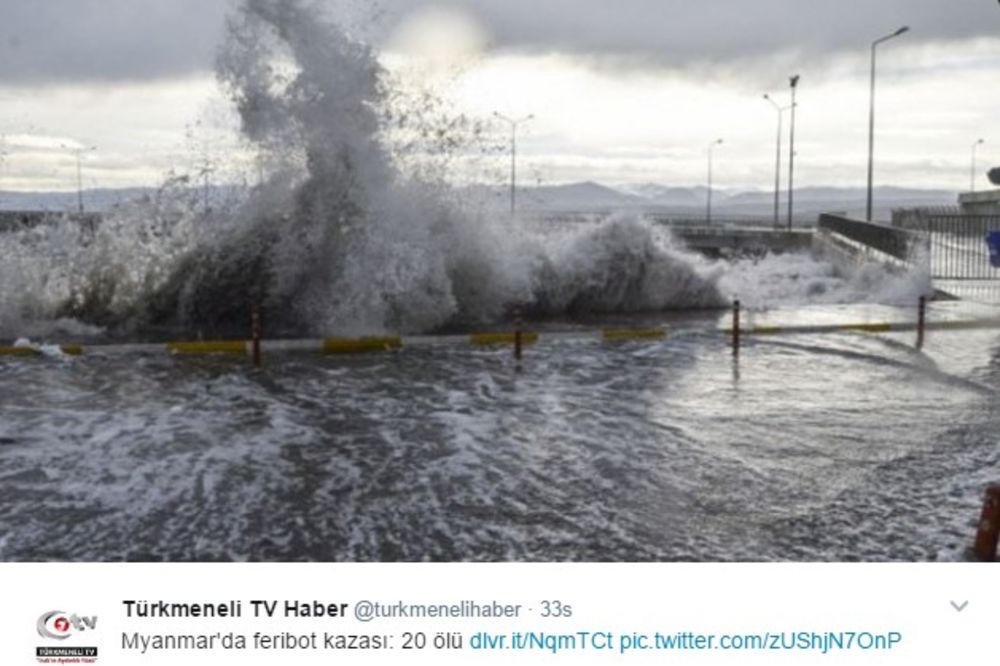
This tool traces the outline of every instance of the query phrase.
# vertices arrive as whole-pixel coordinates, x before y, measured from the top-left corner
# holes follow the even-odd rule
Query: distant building
[[[980,192],[970,192],[959,194],[958,201],[962,214],[990,215],[1000,215],[1000,189],[994,189]]]

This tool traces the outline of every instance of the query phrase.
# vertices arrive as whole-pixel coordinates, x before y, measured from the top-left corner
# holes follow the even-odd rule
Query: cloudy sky
[[[554,183],[591,179],[613,184],[652,182],[695,186],[705,180],[706,146],[717,137],[725,140],[716,150],[716,183],[723,188],[772,188],[777,112],[761,97],[766,91],[782,104],[788,103],[788,75],[801,74],[797,115],[796,185],[864,186],[866,172],[869,52],[871,41],[908,24],[908,33],[879,47],[876,183],[960,190],[969,187],[972,144],[981,137],[978,172],[1000,163],[1000,6],[995,0],[643,0],[453,0],[446,2],[325,0],[331,16],[377,46],[387,67],[435,86],[459,110],[488,120],[494,111],[510,115],[535,114],[521,136],[522,173],[533,182]],[[0,190],[73,189],[76,177],[74,149],[82,149],[85,187],[155,186],[169,169],[191,171],[204,157],[226,153],[228,109],[211,72],[229,0],[0,0]],[[976,187],[989,186],[980,175]]]

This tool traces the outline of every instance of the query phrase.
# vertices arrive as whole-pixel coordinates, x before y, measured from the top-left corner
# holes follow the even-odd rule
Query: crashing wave
[[[252,305],[261,306],[270,334],[360,334],[386,331],[411,332],[499,320],[511,304],[519,304],[538,317],[719,306],[725,294],[752,281],[762,286],[762,303],[773,299],[765,267],[707,262],[677,246],[666,230],[625,214],[559,232],[467,210],[443,193],[440,183],[427,183],[399,168],[384,122],[396,98],[372,48],[353,40],[306,0],[244,0],[230,17],[216,70],[239,115],[242,133],[268,167],[268,178],[233,205],[206,210],[183,182],[168,181],[158,194],[111,212],[96,229],[83,228],[70,218],[0,237],[0,327],[13,330],[33,321],[76,321],[126,333],[166,327],[205,334],[245,333]],[[806,288],[806,296],[836,292],[835,275],[813,274]],[[786,264],[772,264],[773,273],[785,273]]]
[[[297,0],[245,0],[230,18],[217,72],[238,110],[243,134],[266,160],[272,177],[230,210],[200,211],[193,201],[184,202],[183,188],[114,213],[88,238],[70,222],[29,232],[60,239],[61,259],[38,252],[33,283],[18,291],[39,297],[32,304],[22,298],[15,309],[28,317],[68,317],[126,331],[166,325],[207,333],[244,330],[251,305],[261,305],[272,329],[298,333],[424,331],[452,324],[497,319],[511,303],[520,303],[538,313],[596,312],[710,305],[719,302],[713,277],[700,275],[683,256],[636,219],[619,218],[554,243],[481,214],[472,215],[440,194],[439,188],[406,176],[397,167],[379,115],[388,98],[387,79],[373,51],[318,15],[313,5]]]

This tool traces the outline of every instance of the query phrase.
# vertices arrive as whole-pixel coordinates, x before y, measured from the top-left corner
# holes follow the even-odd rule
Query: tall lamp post
[[[203,180],[203,203],[204,211],[206,215],[210,212],[210,206],[209,202],[210,198],[210,187],[211,189],[210,176],[215,170],[210,160],[206,157],[201,169],[198,174]]]
[[[713,191],[712,187],[713,167],[713,152],[715,147],[723,143],[723,139],[719,138],[711,142],[708,146],[707,152],[708,156],[707,203],[707,209],[706,214],[707,220],[706,224],[711,226],[712,216],[712,195]]]
[[[791,93],[791,103],[790,108],[791,112],[790,133],[789,160],[788,211],[787,227],[791,232],[793,223],[794,176],[795,141],[796,99],[796,92],[800,77],[797,73],[789,78]]]
[[[868,157],[867,192],[866,219],[872,222],[873,210],[873,172],[875,106],[876,47],[881,43],[902,35],[909,30],[908,26],[904,26],[892,33],[882,37],[872,42],[871,47],[870,78],[869,138]]]
[[[978,146],[985,143],[983,138],[980,138],[972,144],[971,149],[970,185],[970,191],[974,193],[975,191],[976,156]]]
[[[792,107],[788,106],[782,107],[769,96],[771,95],[764,93],[763,98],[772,104],[777,111],[778,116],[776,157],[775,180],[774,205],[774,225],[777,229],[780,223],[779,221],[780,209],[780,183],[781,155],[783,124],[783,113]]]
[[[4,136],[0,136],[0,194],[2,194],[2,184],[3,168],[5,164],[5,160],[8,154],[6,150],[6,140]],[[2,209],[2,205],[0,205],[0,209]]]
[[[72,151],[76,159],[78,211],[82,215],[84,211],[82,173],[82,157],[84,153],[98,150],[96,146],[82,147],[71,147],[61,143],[61,147]]]
[[[511,131],[511,157],[510,200],[510,213],[512,217],[515,215],[516,207],[516,163],[517,141],[517,129],[519,125],[535,118],[533,114],[517,119],[511,118],[494,111],[494,116],[503,121],[509,124]]]

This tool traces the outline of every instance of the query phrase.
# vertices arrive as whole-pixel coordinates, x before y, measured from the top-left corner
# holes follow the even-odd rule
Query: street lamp
[[[494,116],[510,125],[511,131],[511,145],[510,212],[512,218],[515,214],[516,206],[516,159],[517,137],[517,126],[535,118],[533,114],[517,119],[513,119],[494,111]]]
[[[6,150],[6,140],[5,136],[0,136],[0,194],[2,194],[2,181],[3,169],[8,152]],[[0,210],[2,210],[2,205],[0,205]]]
[[[976,154],[979,145],[984,144],[984,138],[980,138],[972,144],[971,149],[970,187],[970,191],[974,193],[975,191]]]
[[[215,170],[208,158],[206,157],[201,169],[198,174],[203,180],[203,205],[206,216],[210,210],[209,202],[210,192],[210,176]]]
[[[706,214],[707,220],[706,224],[710,226],[712,219],[712,186],[713,164],[713,151],[716,146],[723,143],[723,139],[720,138],[713,141],[709,144],[707,149],[708,159],[708,173],[707,206]]]
[[[78,189],[78,213],[83,214],[84,212],[82,174],[82,168],[81,163],[83,154],[89,152],[98,150],[96,146],[82,147],[71,147],[61,143],[62,148],[70,150],[74,153],[76,160],[77,181]]]
[[[781,151],[783,123],[783,113],[792,107],[788,106],[783,107],[776,103],[766,92],[762,97],[772,104],[778,112],[777,139],[775,179],[774,208],[774,226],[779,227],[780,189]]]
[[[789,161],[788,209],[788,217],[787,222],[788,230],[792,231],[793,219],[794,177],[794,166],[795,150],[794,145],[795,139],[796,101],[796,92],[800,77],[797,73],[796,75],[790,77],[791,101],[790,109],[791,111]]]
[[[868,166],[866,219],[872,222],[873,196],[873,166],[874,144],[875,100],[876,49],[879,44],[904,34],[910,29],[906,25],[893,32],[876,40],[871,45],[870,92]]]

